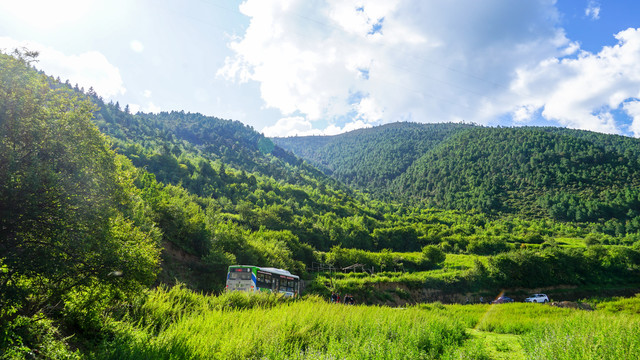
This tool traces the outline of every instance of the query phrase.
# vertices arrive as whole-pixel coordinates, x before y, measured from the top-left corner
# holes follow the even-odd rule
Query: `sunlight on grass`
[[[471,329],[469,332],[472,337],[469,341],[479,343],[481,347],[485,350],[489,358],[496,360],[523,360],[527,358],[521,344],[521,336],[510,334],[502,334],[487,332]]]
[[[617,299],[599,302],[602,311],[585,311],[529,303],[457,305],[444,305],[438,302],[398,308],[374,306],[331,304],[316,296],[301,300],[293,300],[267,294],[226,293],[220,296],[205,296],[180,287],[162,288],[151,292],[145,300],[136,306],[124,321],[113,324],[114,340],[94,354],[96,359],[369,359],[623,359],[640,358],[640,315],[627,309],[634,308],[638,301]]]

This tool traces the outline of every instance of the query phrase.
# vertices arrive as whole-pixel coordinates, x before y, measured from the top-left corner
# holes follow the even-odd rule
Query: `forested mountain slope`
[[[398,194],[406,201],[421,201],[442,207],[460,209],[478,209],[482,211],[518,214],[534,217],[550,217],[557,220],[602,223],[612,221],[636,229],[640,226],[640,159],[637,155],[640,141],[634,139],[567,129],[560,131],[547,128],[475,128],[451,138],[416,161],[391,187]]]
[[[471,125],[457,124],[429,124],[407,123],[395,123],[368,129],[362,129],[334,136],[315,136],[280,138],[272,138],[275,143],[303,158],[339,180],[349,185],[375,193],[386,192],[391,182],[404,172],[416,160],[432,148],[456,133],[471,128]]]
[[[493,214],[515,214],[531,218],[549,218],[562,221],[598,222],[607,232],[621,234],[640,229],[640,191],[640,139],[553,127],[487,128],[469,125],[397,123],[330,137],[276,138],[275,142],[312,162],[323,166],[336,178],[366,189],[375,197],[410,204],[461,210],[475,210]]]
[[[177,159],[200,157],[250,173],[255,172],[274,177],[289,183],[308,184],[307,177],[348,191],[348,189],[311,166],[305,165],[301,159],[277,146],[269,139],[238,121],[226,120],[182,111],[162,112],[158,114],[131,114],[126,106],[123,111],[118,103],[104,103],[101,98],[90,89],[88,93],[99,109],[95,114],[95,121],[101,131],[113,138],[118,151],[130,157],[136,166],[145,167],[157,176],[160,181],[167,183],[177,183],[181,181],[194,192],[202,194],[203,183],[191,184],[188,179],[197,169],[190,167],[179,166]]]

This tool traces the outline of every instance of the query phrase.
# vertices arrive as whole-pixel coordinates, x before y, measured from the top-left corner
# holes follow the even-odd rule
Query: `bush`
[[[19,316],[12,320],[0,323],[0,359],[66,359],[70,360],[81,359],[79,352],[70,350],[64,339],[51,320],[46,318],[42,314],[38,314],[32,318]]]
[[[489,239],[479,239],[474,241],[470,241],[466,248],[469,253],[480,255],[491,255],[500,253],[508,251],[509,247],[507,243],[504,239],[493,238]]]
[[[423,269],[427,269],[432,268],[444,262],[446,258],[446,255],[443,250],[438,247],[434,245],[428,245],[423,247],[420,259],[420,264]]]

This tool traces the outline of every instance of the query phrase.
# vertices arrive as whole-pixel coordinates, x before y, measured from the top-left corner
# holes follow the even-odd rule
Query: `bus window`
[[[230,273],[229,274],[229,279],[232,280],[251,280],[251,273],[247,272],[232,272]]]
[[[272,279],[271,274],[262,273],[258,272],[257,277],[257,286],[260,288],[271,289],[271,283]]]

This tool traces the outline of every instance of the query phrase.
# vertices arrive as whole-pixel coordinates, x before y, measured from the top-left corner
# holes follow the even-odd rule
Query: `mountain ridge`
[[[563,221],[618,222],[614,227],[627,222],[640,223],[637,189],[640,184],[640,140],[622,136],[602,134],[587,131],[548,127],[531,127],[495,128],[470,125],[455,127],[451,124],[427,124],[397,123],[392,125],[361,130],[314,141],[325,143],[324,147],[313,149],[307,138],[275,138],[273,142],[304,157],[311,163],[317,163],[321,159],[334,178],[342,181],[346,174],[361,180],[359,188],[381,199],[461,210],[478,210],[489,213],[513,214],[533,218],[550,218]],[[410,140],[418,145],[422,138],[425,146],[414,145],[403,149],[414,153],[404,154],[394,147],[396,139],[392,138],[391,144],[372,142],[392,130],[404,136],[408,129],[430,129],[416,132],[416,137]],[[403,157],[409,164],[401,170],[385,168],[386,162],[360,161],[367,156],[385,151],[397,151],[388,158]],[[380,167],[380,173],[394,173],[393,179],[381,183],[368,175]],[[361,150],[353,146],[340,147],[344,143],[363,143]],[[447,130],[446,136],[431,136]],[[359,162],[367,164],[361,167],[355,166]]]

